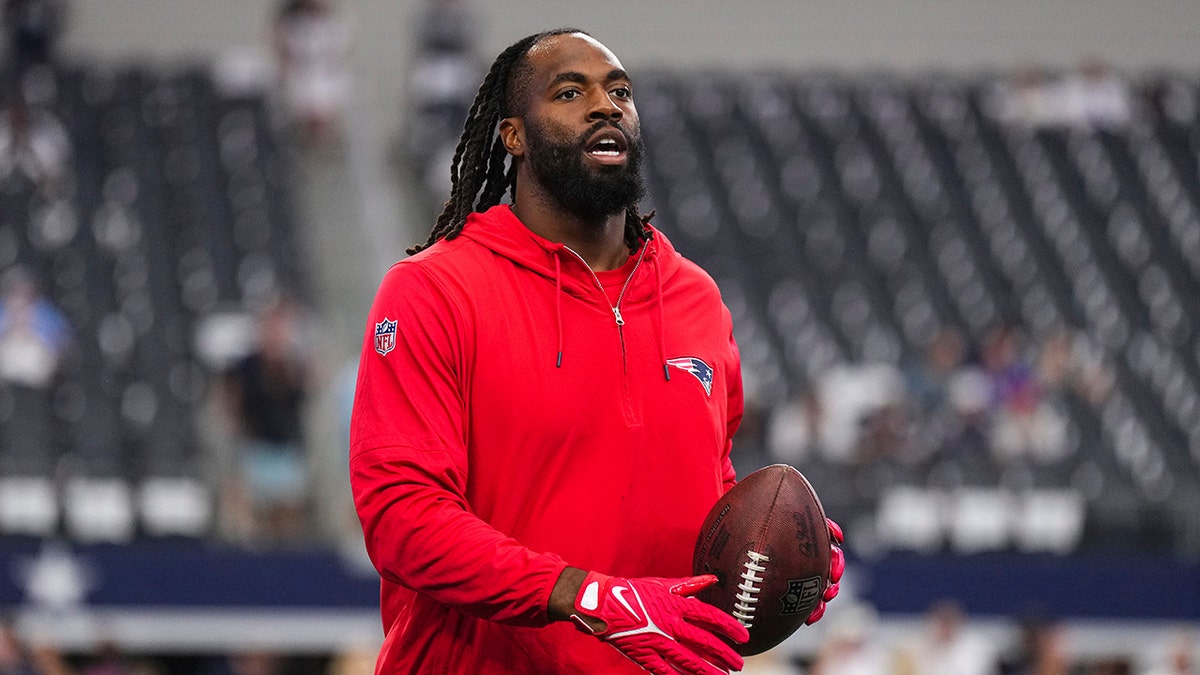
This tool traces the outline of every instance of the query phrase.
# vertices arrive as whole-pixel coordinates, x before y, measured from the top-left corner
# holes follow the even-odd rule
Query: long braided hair
[[[529,50],[545,38],[563,34],[588,33],[574,28],[560,28],[527,36],[506,48],[496,58],[485,77],[469,110],[451,165],[451,193],[425,242],[411,247],[405,251],[412,256],[442,239],[452,240],[460,233],[469,214],[483,211],[500,203],[506,191],[515,199],[516,167],[512,162],[506,169],[507,152],[497,132],[499,121],[512,115],[524,94],[524,82],[513,81],[513,73],[523,62]],[[647,226],[653,214],[641,215],[635,204],[626,208],[624,239],[627,246],[635,251],[652,233]]]

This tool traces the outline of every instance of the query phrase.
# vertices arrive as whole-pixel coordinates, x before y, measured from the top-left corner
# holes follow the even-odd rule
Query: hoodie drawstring
[[[562,289],[561,288],[561,260],[556,250],[553,257],[555,261],[555,281],[556,287],[555,300],[557,335],[557,347],[556,368],[560,368],[563,356],[563,334],[562,325],[561,302]]]
[[[657,255],[651,255],[656,287],[655,293],[656,307],[656,330],[661,361],[665,380],[670,381],[669,365],[667,361],[665,342],[665,325],[663,303],[663,293],[661,269]],[[556,249],[553,253],[555,264],[555,303],[557,343],[556,368],[561,368],[563,356],[563,336],[561,303],[562,295],[562,281],[560,249]],[[624,296],[624,287],[616,305],[612,308],[619,327],[623,322],[619,308],[620,299]],[[647,239],[638,261],[639,266],[651,243]],[[603,285],[592,273],[601,292],[605,293]],[[630,280],[637,269],[636,264],[630,278]],[[577,256],[570,248],[562,247]],[[583,259],[579,258],[581,263],[588,265]]]

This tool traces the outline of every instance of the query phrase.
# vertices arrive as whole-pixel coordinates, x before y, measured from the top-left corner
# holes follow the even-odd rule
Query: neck
[[[546,239],[567,246],[579,255],[594,271],[605,271],[618,268],[628,260],[630,251],[625,242],[625,223],[626,215],[624,211],[596,218],[586,218],[567,212],[550,197],[534,189],[522,189],[519,181],[516,199],[512,207],[513,212],[521,222],[533,232]]]

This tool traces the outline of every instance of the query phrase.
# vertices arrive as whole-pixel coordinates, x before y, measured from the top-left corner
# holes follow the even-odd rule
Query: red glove
[[[831,550],[831,558],[828,583],[821,599],[805,621],[806,625],[810,625],[821,619],[826,610],[826,603],[836,597],[840,589],[839,583],[845,568],[845,560],[843,552],[840,546],[844,541],[844,537],[841,527],[835,522],[830,519],[826,518],[830,536]]]
[[[607,642],[643,668],[658,675],[689,673],[701,675],[716,675],[743,668],[743,659],[718,636],[742,643],[750,639],[747,629],[731,616],[710,605],[689,597],[718,580],[712,575],[675,579],[649,578],[625,579],[589,571],[574,602],[576,613],[571,617],[582,630]],[[584,617],[604,622],[604,627],[598,630],[591,627]]]

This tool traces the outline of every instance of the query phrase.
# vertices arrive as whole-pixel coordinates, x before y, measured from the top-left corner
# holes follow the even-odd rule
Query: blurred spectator
[[[1093,55],[1083,59],[1077,69],[1063,81],[1061,90],[1068,121],[1078,126],[1091,126],[1101,128],[1117,128],[1128,124],[1132,114],[1132,101],[1127,83],[1102,58]]]
[[[800,396],[775,409],[772,413],[767,434],[767,448],[772,460],[800,467],[809,456],[823,456],[826,443],[824,405],[817,391],[811,387],[806,387]]]
[[[20,387],[45,391],[51,386],[70,336],[68,320],[52,303],[41,295],[29,274],[22,268],[11,268],[0,282],[3,298],[0,308],[0,379]]]
[[[1114,376],[1111,370],[1104,362],[1099,350],[1085,334],[1072,331],[1064,326],[1052,331],[1042,344],[1037,365],[1037,377],[1042,388],[1046,391],[1060,396],[1070,391],[1093,406],[1099,406],[1105,402],[1114,384]]]
[[[316,150],[329,151],[340,145],[345,113],[351,88],[351,31],[349,25],[327,0],[283,0],[273,24],[273,44],[278,66],[279,82],[286,110],[302,145]]]
[[[238,434],[236,465],[239,471],[231,486],[233,493],[230,504],[237,514],[237,527],[253,538],[265,537],[276,541],[293,540],[305,532],[309,476],[304,439],[304,406],[310,385],[309,358],[301,343],[303,329],[297,307],[289,301],[280,301],[267,309],[260,318],[257,344],[251,353],[233,366],[224,378],[222,393]]]
[[[998,88],[991,103],[1000,118],[1009,123],[1033,128],[1070,127],[1116,128],[1127,125],[1132,115],[1133,101],[1128,84],[1104,61],[1096,56],[1083,59],[1077,69],[1061,77],[1052,77],[1043,66],[1029,65],[1017,69],[1007,83]]]
[[[325,671],[326,675],[374,675],[379,648],[377,645],[360,645],[347,648],[335,655],[330,661]]]
[[[109,640],[100,643],[97,647],[95,656],[79,669],[79,675],[134,675],[135,669],[114,641]]]
[[[434,201],[440,202],[449,191],[449,175],[447,171],[465,119],[476,92],[474,83],[478,82],[485,67],[474,48],[477,43],[475,17],[468,0],[430,0],[418,25],[418,45],[408,83],[408,92],[412,113],[407,129],[403,147],[411,166]]]
[[[943,328],[935,333],[926,347],[924,359],[909,365],[903,370],[912,405],[916,408],[918,418],[924,420],[935,416],[948,407],[950,386],[953,379],[959,372],[965,361],[966,349],[962,336],[958,331],[948,328]]]
[[[983,369],[989,380],[993,408],[1017,411],[1029,411],[1035,404],[1039,393],[1032,367],[1022,353],[1024,337],[1020,329],[1009,325],[1001,325],[992,329],[986,337],[982,346],[981,360]]]
[[[947,395],[948,410],[945,416],[945,429],[940,432],[941,437],[931,437],[931,442],[942,441],[936,451],[938,458],[950,461],[944,466],[972,467],[982,469],[991,466],[992,460],[989,435],[992,423],[992,397],[991,382],[983,369],[973,364],[964,364],[948,382]],[[961,477],[947,477],[951,483],[958,483]],[[926,429],[921,433],[930,433]]]
[[[65,9],[65,0],[5,0],[3,15],[10,48],[11,70],[15,84],[18,88],[23,82],[25,74],[34,67],[54,64],[55,43],[62,31]]]
[[[761,654],[746,657],[743,669],[739,672],[743,675],[801,675],[801,669],[792,663],[783,652],[785,650],[770,650]]]
[[[899,401],[890,400],[866,415],[862,421],[855,455],[858,462],[863,463],[889,459],[909,463],[919,458],[912,436],[913,429],[904,406]]]
[[[810,675],[883,675],[892,672],[891,659],[886,649],[875,641],[877,616],[873,608],[862,605],[843,606],[835,615],[829,617],[832,621],[810,670]]]
[[[845,463],[860,463],[874,458],[864,456],[863,433],[873,416],[901,403],[903,392],[903,383],[898,370],[890,364],[880,363],[846,364],[831,369],[820,379],[818,391],[821,401],[824,448],[830,460]],[[873,452],[880,447],[872,447]]]
[[[24,646],[13,629],[7,622],[0,620],[0,675],[38,675],[39,672],[31,662]]]
[[[1023,352],[1023,334],[1016,327],[1004,325],[994,328],[985,339],[982,351],[982,363],[991,391],[991,408],[993,417],[991,439],[992,449],[999,462],[1005,463],[1021,457],[1028,457],[1040,460],[1053,460],[1061,457],[1066,448],[1066,422],[1062,413],[1046,403],[1036,371]]]
[[[925,346],[923,360],[907,364],[903,370],[905,386],[906,411],[914,426],[910,448],[911,462],[924,464],[928,459],[930,466],[929,482],[942,487],[955,487],[985,474],[978,471],[990,465],[991,460],[987,437],[990,426],[990,385],[982,369],[967,360],[967,342],[957,330],[943,327],[933,335]]]
[[[1144,675],[1200,675],[1200,664],[1197,659],[1196,648],[1196,643],[1190,631],[1184,627],[1174,632],[1166,642],[1163,652],[1158,661],[1144,671]]]
[[[960,332],[950,328],[944,328],[937,331],[926,346],[923,359],[909,364],[902,370],[907,390],[909,414],[916,427],[914,433],[916,437],[912,445],[914,458],[923,459],[935,452],[945,444],[955,427],[953,389],[957,380],[963,375],[966,361],[966,344]]]
[[[281,675],[286,672],[284,659],[276,654],[264,651],[251,651],[231,655],[225,658],[212,662],[202,671],[204,675]]]
[[[999,85],[991,102],[998,116],[1010,124],[1034,127],[1050,126],[1065,116],[1055,82],[1046,69],[1040,65],[1030,64],[1016,68],[1006,82]]]
[[[1132,667],[1129,659],[1119,656],[1113,656],[1088,665],[1085,671],[1088,675],[1129,675],[1132,671]]]
[[[996,647],[987,640],[967,628],[965,617],[961,607],[949,600],[933,604],[927,616],[927,631],[917,642],[910,657],[911,675],[990,675],[995,672],[997,661]]]
[[[1017,642],[1010,651],[1001,657],[999,671],[1001,675],[1065,675],[1070,671],[1068,659],[1065,650],[1065,638],[1062,626],[1057,622],[1035,617],[1027,617],[1021,622]]]
[[[0,118],[0,180],[7,182],[14,176],[19,175],[32,182],[48,197],[56,196],[69,169],[71,156],[70,138],[63,124],[48,111],[28,105],[22,96],[18,96],[9,105]]]
[[[23,643],[10,623],[0,617],[0,675],[69,675],[71,671],[59,650],[48,645],[29,646]]]

